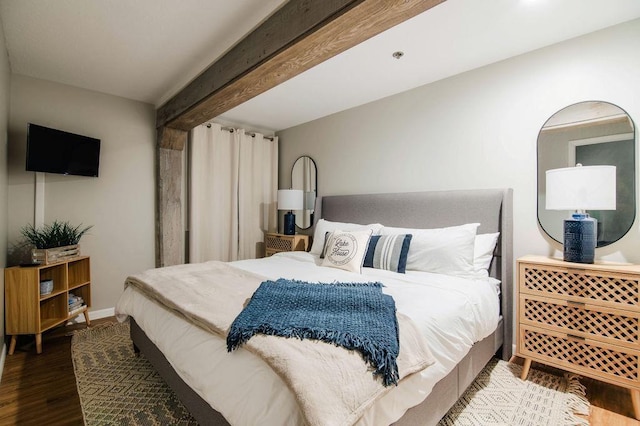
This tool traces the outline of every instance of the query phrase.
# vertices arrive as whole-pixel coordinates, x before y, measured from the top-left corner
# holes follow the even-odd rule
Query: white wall
[[[584,100],[602,100],[616,104],[628,112],[637,125],[640,121],[640,56],[638,48],[640,37],[640,20],[636,20],[507,60],[280,132],[280,187],[289,188],[291,167],[298,156],[309,155],[317,162],[319,195],[506,187],[514,188],[514,257],[530,254],[551,254],[562,246],[546,236],[538,226],[536,214],[536,143],[538,132],[548,118],[563,107]],[[596,256],[640,263],[640,232],[637,222],[621,241],[596,251]]]
[[[99,178],[45,174],[44,220],[46,224],[56,220],[68,221],[72,224],[94,225],[92,229],[80,241],[82,254],[91,255],[92,283],[92,311],[114,307],[122,291],[125,278],[129,275],[155,266],[155,165],[155,111],[153,105],[14,74],[11,81],[11,110],[9,123],[8,198],[9,205],[8,224],[9,258],[12,263],[19,262],[18,251],[13,246],[21,241],[20,228],[34,221],[34,172],[25,172],[26,132],[29,122],[101,139]]]

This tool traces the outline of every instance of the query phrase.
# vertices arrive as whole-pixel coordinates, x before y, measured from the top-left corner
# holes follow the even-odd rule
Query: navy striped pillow
[[[412,236],[411,234],[398,234],[396,235],[375,235],[371,236],[365,257],[363,266],[379,269],[388,270],[401,273],[405,273],[407,258],[408,253]]]

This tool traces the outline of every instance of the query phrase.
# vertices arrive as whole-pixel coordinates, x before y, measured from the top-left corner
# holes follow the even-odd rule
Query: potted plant
[[[80,238],[93,226],[82,227],[82,225],[72,226],[67,222],[55,221],[50,224],[37,228],[32,225],[28,225],[22,228],[21,233],[28,243],[35,247],[32,251],[32,261],[35,263],[42,263],[47,264],[73,257],[80,256],[79,244]]]

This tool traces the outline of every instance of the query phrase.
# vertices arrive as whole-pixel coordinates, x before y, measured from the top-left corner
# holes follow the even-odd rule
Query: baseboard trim
[[[0,383],[2,379],[3,370],[4,364],[5,366],[6,356],[7,350],[6,343],[3,343],[2,350],[0,354]]]
[[[116,315],[114,307],[100,310],[89,310],[89,316],[90,320],[100,319]],[[78,315],[73,319],[68,322],[68,324],[80,323],[84,323],[85,321],[84,315]]]

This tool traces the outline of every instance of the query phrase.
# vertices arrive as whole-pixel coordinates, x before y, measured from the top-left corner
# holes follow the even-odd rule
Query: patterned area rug
[[[575,414],[589,415],[589,406],[585,396],[585,389],[576,375],[566,374],[562,377],[545,373],[531,368],[526,382],[519,380],[522,366],[493,359],[481,372],[460,399],[440,422],[439,426],[461,425],[468,426],[489,426],[508,425],[529,426],[588,425],[589,421]]]
[[[72,354],[77,384],[86,425],[198,425],[156,372],[144,356],[134,356],[127,323],[92,327],[76,332],[72,339]],[[588,421],[574,414],[589,414],[589,404],[586,400],[584,388],[573,374],[562,377],[550,375],[531,368],[527,382],[520,381],[521,366],[494,359],[487,365],[458,402],[440,422],[438,426],[490,426],[507,425],[530,426],[588,425]]]
[[[86,426],[101,425],[198,425],[186,409],[156,372],[143,355],[135,357],[129,335],[129,323],[93,327],[78,331],[72,338],[72,356],[78,390]]]

